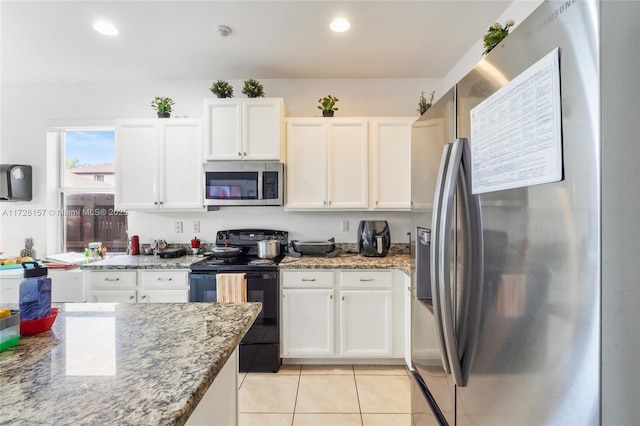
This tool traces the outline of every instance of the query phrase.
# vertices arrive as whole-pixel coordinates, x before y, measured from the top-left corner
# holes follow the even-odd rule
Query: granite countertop
[[[113,255],[106,259],[81,265],[84,270],[119,269],[188,269],[194,263],[203,259],[203,255],[188,255],[175,258],[162,258],[156,255]]]
[[[292,269],[398,269],[410,275],[414,267],[414,258],[408,254],[390,254],[384,257],[365,257],[357,254],[347,253],[343,253],[337,256],[329,258],[323,257],[304,256],[297,258],[289,255],[284,258],[279,265],[281,270]]]
[[[261,303],[93,304],[54,304],[62,309],[52,329],[38,335],[22,337],[18,346],[0,353],[0,410],[3,424],[118,425],[181,425],[185,423],[261,310]]]

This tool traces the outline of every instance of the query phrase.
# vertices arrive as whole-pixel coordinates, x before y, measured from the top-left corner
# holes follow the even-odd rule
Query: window
[[[61,208],[62,247],[63,251],[83,252],[90,242],[100,242],[111,252],[124,252],[127,247],[126,231],[127,227],[127,215],[114,209],[115,173],[115,134],[113,130],[99,129],[101,130],[65,130],[61,132],[60,202]]]

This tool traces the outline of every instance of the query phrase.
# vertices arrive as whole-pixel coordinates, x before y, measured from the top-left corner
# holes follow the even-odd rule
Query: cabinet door
[[[202,192],[202,157],[201,152],[202,136],[202,128],[200,120],[172,120],[161,123],[160,140],[162,148],[160,158],[160,203],[163,208],[182,209],[203,209]]]
[[[136,290],[95,290],[90,292],[89,302],[98,303],[136,303]]]
[[[243,101],[243,124],[242,128],[243,152],[243,159],[248,160],[280,160],[282,143],[283,99],[251,99]]]
[[[188,289],[188,270],[149,269],[138,271],[138,286],[143,289],[147,290],[151,289],[156,290],[184,290]]]
[[[158,119],[148,120],[124,120],[116,122],[116,177],[115,208],[120,210],[133,209],[155,209],[159,204],[158,171]]]
[[[368,209],[368,124],[366,119],[348,120],[337,119],[329,121],[328,150],[328,207],[339,209]]]
[[[205,155],[207,160],[242,160],[242,101],[231,99],[204,99],[205,110],[204,114],[205,120]]]
[[[282,315],[282,330],[283,334],[282,351],[282,357],[309,356],[334,356],[334,302],[332,289],[283,289]]]
[[[411,206],[411,125],[415,118],[392,118],[390,119],[376,119],[371,121],[371,139],[372,157],[371,166],[372,190],[372,209],[400,210],[409,210]]]
[[[138,293],[138,302],[143,303],[175,303],[188,302],[188,289],[182,290],[140,290]]]
[[[320,209],[326,207],[327,159],[327,129],[326,122],[315,119],[304,119],[300,120],[287,120],[287,165],[286,170],[287,176],[286,207],[292,209]]]
[[[55,270],[49,269],[48,274],[52,281],[51,294],[52,302],[56,302],[60,303],[65,302],[87,302],[86,291],[86,285],[84,277],[84,271],[77,269],[67,271],[63,270]]]
[[[393,352],[392,345],[392,290],[342,290],[340,293],[341,355],[352,357],[368,357],[391,356]]]
[[[404,285],[403,299],[404,303],[404,322],[403,320],[404,328],[404,357],[406,366],[413,371],[411,359],[411,315],[412,293],[411,279],[408,275],[404,275],[403,279]]]

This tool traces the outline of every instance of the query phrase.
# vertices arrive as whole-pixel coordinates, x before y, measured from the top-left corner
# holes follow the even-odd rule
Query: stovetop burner
[[[249,265],[273,265],[275,262],[273,260],[267,259],[256,259],[248,262]]]

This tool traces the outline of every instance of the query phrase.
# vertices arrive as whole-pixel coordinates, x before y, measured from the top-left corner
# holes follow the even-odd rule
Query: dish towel
[[[232,273],[230,274],[216,274],[216,294],[217,302],[247,302],[246,278],[244,273]]]

